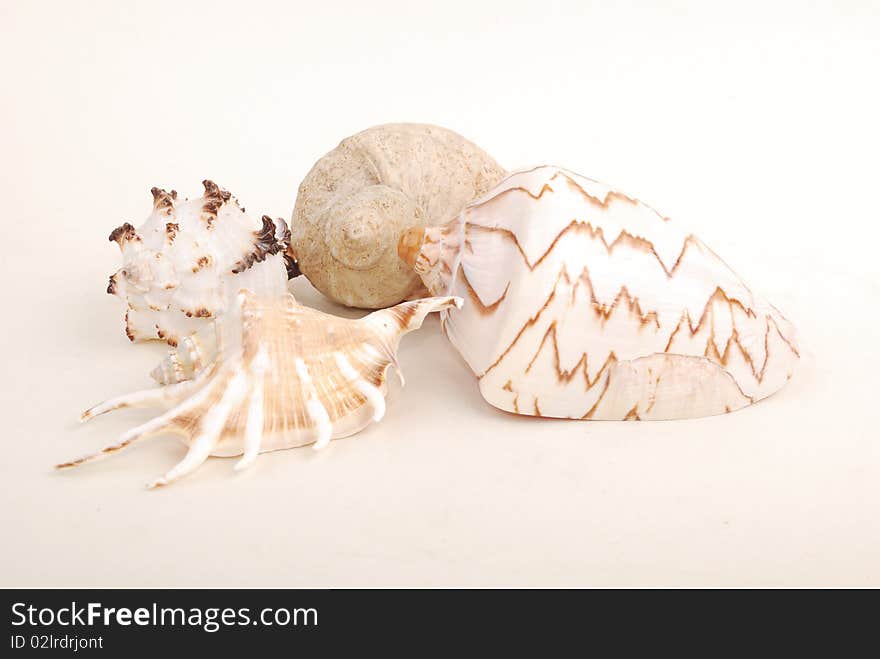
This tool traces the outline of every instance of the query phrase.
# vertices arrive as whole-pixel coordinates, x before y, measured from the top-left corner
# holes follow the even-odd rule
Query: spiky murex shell
[[[605,185],[553,166],[513,173],[483,197],[473,202],[449,225],[411,231],[399,243],[401,257],[412,262],[432,295],[460,295],[468,301],[463,310],[444,313],[444,330],[479,379],[481,393],[490,403],[505,410],[526,415],[594,419],[660,419],[696,417],[732,411],[772,394],[789,380],[799,355],[793,327],[781,313],[756,294],[702,241],[640,202]]]
[[[138,229],[127,222],[113,230],[109,239],[119,245],[123,258],[123,266],[111,277],[107,291],[126,302],[126,334],[131,341],[158,339],[176,347],[181,340],[206,327],[207,322],[221,314],[229,306],[231,297],[240,287],[248,287],[268,295],[284,292],[289,274],[296,274],[295,264],[284,252],[289,242],[289,231],[285,221],[264,216],[261,222],[251,218],[229,192],[206,179],[202,198],[180,199],[177,192],[153,188],[153,211]]]

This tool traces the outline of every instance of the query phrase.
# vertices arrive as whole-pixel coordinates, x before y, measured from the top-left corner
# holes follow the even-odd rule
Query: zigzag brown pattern
[[[760,370],[757,369],[753,359],[740,340],[738,330],[734,322],[731,335],[726,341],[724,351],[719,355],[714,339],[714,327],[711,328],[704,355],[724,366],[728,365],[731,347],[736,345],[758,383],[762,383],[770,357],[769,346],[770,323],[772,322],[779,336],[794,354],[799,357],[799,353],[793,344],[782,333],[775,319],[771,316],[765,316],[766,328],[764,338],[765,358]],[[685,311],[671,334],[664,351],[668,353],[677,334],[685,324],[692,337],[698,333],[710,313],[713,302],[720,300],[727,303],[732,310],[735,305],[746,311],[744,307],[736,300],[727,296],[719,286],[708,300],[696,325],[693,325],[689,312]],[[756,317],[752,311],[751,316]]]
[[[545,333],[534,355],[527,368],[526,373],[538,359],[547,341],[551,340],[554,357],[554,368],[559,381],[566,383],[571,381],[576,375],[583,373],[586,387],[585,392],[589,392],[603,376],[609,368],[619,361],[612,350],[594,378],[590,379],[587,367],[588,363],[588,354],[584,353],[572,369],[566,370],[562,368],[560,360],[556,325],[555,320]],[[590,419],[595,413],[610,385],[610,378],[606,378],[603,388],[594,404],[581,418]],[[732,379],[740,393],[745,398],[754,402],[754,397],[747,395],[736,380]],[[509,380],[504,390],[513,392],[512,384]],[[637,414],[633,417],[628,414],[623,420],[640,419]],[[637,406],[629,413],[637,413]],[[646,411],[650,411],[653,406],[653,402]]]
[[[686,237],[679,254],[671,268],[666,267],[653,244],[649,240],[622,230],[615,240],[608,244],[601,227],[594,228],[591,223],[572,220],[554,239],[546,251],[532,265],[516,236],[509,230],[468,223],[468,230],[475,229],[484,231],[502,233],[512,240],[520,253],[526,266],[531,270],[537,268],[554,248],[558,241],[569,231],[583,229],[593,238],[598,238],[610,256],[618,244],[625,243],[634,248],[649,252],[654,256],[668,278],[672,277],[680,265],[689,246],[693,245],[708,252],[728,269],[728,265],[713,251],[691,234]],[[578,191],[589,203],[605,210],[615,201],[621,201],[632,204],[642,203],[637,200],[617,191],[609,191],[604,200],[591,195],[568,175],[559,172],[549,179],[554,180],[559,176],[563,176],[569,186]],[[532,194],[528,189],[521,187],[508,188],[492,198],[473,206],[474,208],[489,204],[500,197],[511,192],[523,192],[536,201],[541,199],[546,192],[555,192],[549,184],[544,184],[537,195]],[[657,215],[658,219],[667,223],[670,218],[662,216],[649,206],[642,204]],[[746,290],[751,290],[743,283]]]
[[[639,321],[643,325],[653,322],[659,330],[660,326],[657,312],[653,310],[646,312],[642,309],[638,298],[630,294],[626,286],[622,286],[613,300],[610,304],[604,304],[599,301],[595,294],[594,288],[587,268],[584,269],[572,287],[572,300],[576,294],[578,286],[582,280],[587,285],[593,310],[603,322],[607,321],[617,308],[621,300],[624,300],[630,311],[639,317]],[[509,291],[510,286],[509,282],[501,296],[490,304],[483,303],[469,281],[463,269],[459,267],[459,275],[466,288],[471,301],[481,315],[491,315],[506,297]],[[564,267],[558,275],[554,290],[558,284],[560,279],[564,279],[567,284],[572,285],[572,280]]]
[[[731,346],[736,345],[758,383],[763,381],[769,359],[769,322],[773,322],[777,332],[794,354],[798,355],[796,348],[784,337],[775,320],[768,316],[766,321],[764,362],[758,371],[753,359],[742,344],[735,323],[723,353],[719,355],[714,345],[714,327],[711,328],[704,355],[726,367],[729,362]],[[746,308],[742,303],[726,294],[721,287],[717,287],[707,302],[695,326],[693,325],[689,312],[685,311],[671,335],[663,352],[668,353],[675,337],[685,324],[692,337],[698,333],[707,319],[715,317],[710,314],[713,302],[719,299],[727,303],[732,310],[736,305],[751,317],[756,318],[755,312]],[[621,299],[626,299],[630,310],[638,314],[643,325],[651,318],[660,330],[659,320],[655,311],[644,314],[636,298],[631,297],[624,286],[610,306],[601,305],[596,300],[586,267],[577,281],[585,281],[589,287],[594,311],[606,322]],[[550,305],[556,296],[560,281],[564,281],[571,286],[571,279],[564,267],[560,272],[549,296],[541,306],[536,315],[530,318],[517,333],[512,342],[486,370],[483,376],[495,368],[515,346],[527,329],[536,324],[543,313]],[[461,268],[459,272],[473,300],[480,305],[481,313],[489,313],[496,308],[507,294],[507,288],[503,296],[491,305],[482,305],[466,278]],[[563,371],[559,365],[558,346],[556,352],[557,375],[561,381],[568,381],[580,365],[580,360],[571,371]],[[555,343],[556,322],[554,320],[541,342],[541,347],[552,329]],[[537,353],[527,367],[525,372],[529,372],[537,356]],[[587,357],[584,353],[582,361]]]
[[[589,288],[593,311],[605,322],[611,316],[621,299],[626,299],[630,310],[638,314],[641,323],[645,324],[651,320],[660,328],[657,311],[643,312],[637,298],[631,297],[625,287],[621,288],[611,305],[603,305],[597,301],[586,267],[577,281],[585,281]],[[544,310],[549,307],[556,295],[560,281],[564,280],[567,284],[571,286],[571,279],[564,267],[560,272],[550,294],[538,311],[518,332],[513,341],[487,369],[481,377],[489,372],[499,364],[513,348],[526,330],[537,322]],[[484,305],[473,290],[463,270],[459,267],[459,273],[474,303],[478,308],[481,314],[490,314],[501,302],[507,294],[507,288],[501,297],[490,305]]]
[[[588,356],[585,352],[571,370],[565,371],[561,366],[558,343],[556,323],[554,321],[545,333],[534,356],[526,369],[527,373],[539,357],[547,340],[551,340],[554,357],[554,366],[558,379],[563,382],[569,382],[582,371],[586,385],[585,392],[588,393],[605,374],[608,369],[618,361],[612,350],[591,382],[589,376],[588,367]],[[603,388],[594,404],[581,418],[588,419],[592,417],[605,395],[610,384],[610,378],[606,376]]]
[[[589,269],[585,267],[572,288],[572,300],[575,296],[579,285],[582,281],[587,285],[593,310],[602,318],[603,322],[607,321],[616,309],[621,299],[625,300],[630,312],[638,316],[641,324],[645,325],[652,321],[659,330],[660,324],[657,312],[653,310],[647,312],[643,311],[638,298],[631,295],[625,285],[621,287],[611,304],[607,305],[601,303],[596,296],[592,281],[589,275]]]
[[[591,389],[610,365],[618,361],[616,356],[612,350],[597,373],[596,377],[590,380],[587,367],[589,357],[585,351],[572,369],[566,371],[562,368],[559,354],[556,322],[554,321],[547,329],[533,357],[524,372],[528,373],[538,358],[547,340],[551,339],[553,348],[555,370],[559,381],[567,383],[571,381],[579,372],[583,371],[587,387],[586,392]]]
[[[554,182],[560,175],[565,179],[567,184],[575,189],[587,199],[589,203],[604,209],[609,207],[612,201],[623,201],[633,204],[639,204],[638,200],[616,191],[610,189],[603,200],[591,195],[569,176],[561,172],[557,172],[548,181]],[[514,186],[501,191],[489,199],[471,205],[470,208],[478,208],[488,204],[503,196],[516,192],[524,193],[535,200],[541,199],[546,192],[554,193],[555,191],[549,182],[543,185],[537,195],[533,194],[529,189],[521,186]],[[658,218],[665,221],[669,218],[660,217],[658,213]],[[529,171],[541,168],[537,167]]]
[[[521,256],[524,263],[530,271],[535,271],[554,249],[559,241],[569,232],[584,232],[592,239],[597,239],[605,248],[608,254],[612,255],[617,245],[626,244],[633,248],[649,253],[654,257],[669,279],[673,276],[682,262],[689,247],[694,246],[701,250],[704,246],[694,235],[690,234],[685,238],[680,252],[671,268],[666,267],[652,243],[646,239],[631,234],[624,230],[610,243],[606,241],[602,227],[594,228],[591,223],[577,220],[572,220],[553,240],[547,249],[534,263],[530,262],[516,235],[508,229],[471,224],[468,225],[468,231],[500,234],[513,242]]]

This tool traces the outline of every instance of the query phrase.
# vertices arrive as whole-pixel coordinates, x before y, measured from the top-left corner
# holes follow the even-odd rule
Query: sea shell
[[[794,329],[779,311],[752,292],[730,268],[700,240],[644,204],[605,185],[555,167],[541,167],[512,174],[445,226],[414,230],[401,237],[400,257],[412,264],[434,295],[460,295],[467,300],[463,310],[444,313],[443,329],[479,379],[480,391],[488,402],[504,410],[524,415],[587,419],[672,419],[711,415],[739,409],[779,390],[789,379],[799,356]]]
[[[348,138],[318,161],[300,185],[291,223],[290,254],[313,285],[330,299],[348,306],[367,308],[383,308],[420,294],[423,290],[417,276],[397,258],[396,248],[400,232],[412,226],[439,225],[455,217],[468,202],[487,191],[502,178],[504,171],[489,155],[456,133],[434,126],[415,124],[389,124],[371,128]]]
[[[165,485],[193,471],[210,456],[242,456],[235,469],[250,466],[259,453],[311,444],[320,449],[333,439],[352,435],[374,421],[379,421],[385,413],[386,371],[393,364],[400,374],[396,353],[401,336],[420,327],[427,313],[460,304],[461,299],[449,297],[411,301],[352,320],[336,317],[298,304],[291,294],[264,298],[245,289],[239,291],[231,308],[216,324],[219,330],[219,346],[215,359],[191,380],[109,400],[82,413],[83,420],[123,407],[157,405],[171,408],[167,412],[125,433],[118,442],[94,454],[56,466],[63,470],[109,455],[149,436],[164,433],[180,434],[189,448],[184,459],[149,487]]]
[[[202,198],[179,200],[177,192],[152,188],[153,211],[143,225],[136,229],[128,222],[114,229],[108,238],[120,246],[124,265],[111,277],[107,291],[126,301],[126,334],[131,341],[162,339],[175,348],[184,339],[207,327],[213,319],[224,311],[239,288],[248,287],[267,295],[285,293],[288,277],[298,274],[295,262],[285,252],[290,237],[286,222],[263,216],[262,223],[249,217],[230,193],[206,179]],[[211,339],[202,339],[175,353],[153,373],[160,382],[178,381],[192,375],[191,355],[195,349],[211,356]]]

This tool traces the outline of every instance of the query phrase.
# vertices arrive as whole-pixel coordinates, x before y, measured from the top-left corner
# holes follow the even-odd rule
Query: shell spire
[[[459,295],[469,300],[463,311],[448,313],[443,329],[479,379],[482,396],[501,409],[526,415],[592,419],[662,419],[695,417],[734,411],[780,390],[791,376],[799,356],[794,328],[779,311],[756,294],[703,242],[639,201],[595,181],[553,166],[513,173],[448,224],[404,233],[398,245],[400,257],[411,265],[433,295]]]
[[[163,486],[193,471],[210,456],[242,456],[236,468],[251,466],[258,453],[313,444],[317,448],[325,447],[329,440],[354,434],[385,415],[386,373],[389,366],[397,364],[397,345],[402,335],[419,327],[427,313],[461,305],[461,299],[449,297],[413,301],[357,319],[339,318],[298,304],[291,294],[266,298],[243,289],[237,293],[234,304],[219,324],[220,341],[214,359],[198,372],[194,379],[108,400],[82,413],[83,421],[112,410],[136,406],[160,406],[169,410],[124,434],[118,441],[97,453],[57,465],[58,469],[70,468],[104,457],[155,434],[172,433],[181,436],[189,448],[185,458],[149,487]]]

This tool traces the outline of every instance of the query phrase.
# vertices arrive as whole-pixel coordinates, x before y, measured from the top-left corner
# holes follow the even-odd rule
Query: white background
[[[687,3],[415,2],[29,2],[0,3],[0,151],[3,374],[0,476],[0,585],[880,585],[880,443],[878,429],[878,156],[880,145],[880,2]],[[687,224],[798,325],[805,350],[802,368],[782,393],[746,410],[707,420],[647,423],[542,421],[501,414],[483,402],[473,380],[432,321],[402,344],[407,387],[393,389],[385,421],[318,454],[307,449],[261,456],[252,472],[233,476],[230,460],[213,459],[192,477],[156,493],[141,487],[179,459],[184,449],[173,437],[158,438],[113,459],[60,475],[50,465],[115,440],[122,430],[149,417],[149,411],[121,412],[78,429],[78,411],[104,397],[144,387],[162,348],[129,344],[122,331],[123,305],[103,291],[120,258],[106,234],[124,220],[139,224],[149,212],[153,184],[197,195],[206,176],[229,188],[249,209],[289,218],[298,184],[315,160],[352,132],[391,121],[431,122],[452,128],[478,143],[508,168],[552,162],[612,184]],[[331,308],[300,278],[293,290],[306,303]]]

